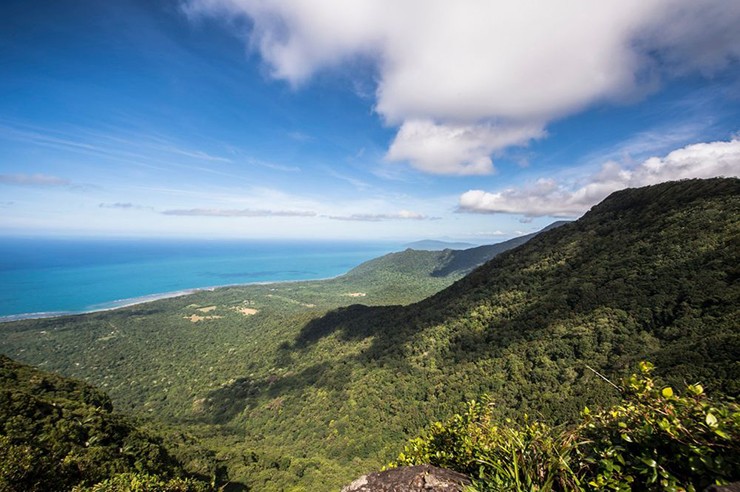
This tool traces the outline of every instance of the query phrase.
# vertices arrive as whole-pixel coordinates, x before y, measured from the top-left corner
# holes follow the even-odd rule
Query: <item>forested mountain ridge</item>
[[[455,249],[447,248],[439,250],[430,250],[409,248],[403,251],[391,253],[368,261],[354,268],[339,279],[344,277],[354,280],[370,281],[378,278],[383,286],[387,288],[391,276],[405,276],[438,278],[447,277],[455,279],[463,276],[499,254],[519,246],[525,243],[539,234],[568,223],[564,221],[558,221],[536,232],[493,244],[461,249]]]
[[[568,223],[567,221],[557,221],[537,232],[521,236],[495,244],[479,246],[458,251],[453,251],[448,260],[442,265],[436,268],[432,274],[434,276],[446,276],[455,273],[465,275],[477,267],[493,258],[499,254],[519,246],[525,243],[539,234],[561,226]]]
[[[353,324],[357,331],[339,330],[348,337],[373,336],[372,357],[386,357],[404,347],[404,355],[413,359],[423,347],[422,368],[433,360],[448,367],[497,359],[492,372],[520,379],[515,386],[524,394],[534,378],[541,391],[543,383],[550,379],[554,394],[538,392],[540,400],[561,401],[562,387],[570,377],[572,385],[579,377],[560,366],[565,356],[581,361],[588,352],[597,357],[591,362],[607,370],[618,370],[644,356],[654,357],[667,374],[677,378],[711,380],[721,390],[737,395],[740,378],[738,318],[740,306],[740,287],[737,282],[740,262],[740,179],[715,179],[674,182],[614,193],[579,220],[537,236],[519,248],[500,255],[445,290],[417,304],[383,315],[387,310],[375,307],[368,318]],[[529,360],[513,362],[511,350],[518,346]],[[303,338],[310,337],[310,330],[304,330]],[[505,383],[500,380],[491,390]]]
[[[389,293],[383,294],[383,277],[339,278],[324,282],[231,288],[89,316],[6,324],[0,350],[30,362],[52,364],[66,374],[88,378],[106,387],[119,407],[196,432],[228,468],[229,479],[259,490],[330,490],[393,459],[407,438],[430,422],[457,412],[460,402],[491,394],[497,416],[534,414],[549,422],[567,422],[586,405],[593,408],[615,401],[615,392],[585,365],[614,378],[641,360],[652,360],[668,381],[702,382],[712,394],[738,395],[740,338],[738,331],[740,242],[740,179],[711,179],[669,183],[615,193],[577,221],[546,232],[486,263],[438,294],[408,306],[382,306],[398,294],[407,300],[434,286],[425,282],[401,286],[417,277],[399,272]]]
[[[467,311],[473,320],[476,313],[505,304],[495,301],[516,296],[517,302],[507,304],[505,312],[482,317],[490,323],[496,323],[497,332],[487,332],[486,341],[510,331],[522,333],[526,327],[547,326],[543,332],[530,332],[528,336],[555,334],[586,319],[625,317],[617,324],[632,327],[658,345],[647,344],[646,349],[667,372],[688,381],[724,376],[715,382],[720,389],[736,395],[740,389],[740,332],[737,325],[740,312],[740,179],[714,179],[673,182],[614,193],[579,220],[537,237],[515,252],[498,257],[447,289],[421,303],[420,310],[433,310],[440,305],[452,312]]]

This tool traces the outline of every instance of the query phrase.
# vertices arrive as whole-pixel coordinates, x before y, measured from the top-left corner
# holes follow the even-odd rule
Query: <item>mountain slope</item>
[[[334,330],[347,339],[373,338],[373,346],[366,352],[377,358],[396,353],[401,345],[405,356],[414,360],[423,346],[424,361],[417,361],[422,367],[435,358],[438,364],[466,363],[499,358],[519,343],[528,355],[540,344],[540,360],[521,371],[505,370],[529,381],[536,366],[547,365],[545,358],[557,366],[564,354],[581,360],[585,350],[603,352],[603,356],[592,361],[603,368],[618,369],[638,357],[648,355],[659,358],[675,377],[709,379],[720,374],[719,389],[732,393],[738,392],[738,312],[740,288],[737,284],[740,246],[740,179],[717,179],[683,181],[615,193],[578,221],[540,235],[521,247],[499,256],[445,290],[413,306],[399,310],[367,309],[363,315],[357,309],[350,325],[321,326],[324,334]],[[312,339],[311,326],[303,332],[302,339]],[[552,380],[553,389],[562,386],[563,380]],[[595,345],[579,347],[586,337]],[[553,402],[559,401],[562,391],[552,394]],[[556,355],[559,346],[567,352]]]
[[[740,391],[738,355],[738,315],[740,308],[740,286],[737,282],[740,262],[740,179],[715,179],[674,182],[614,193],[578,221],[535,238],[515,254],[505,255],[490,262],[453,286],[422,303],[418,308],[429,311],[441,306],[450,311],[479,312],[487,307],[502,306],[501,298],[518,295],[519,301],[505,305],[506,313],[484,316],[481,321],[494,328],[481,340],[489,342],[507,332],[549,336],[568,328],[577,329],[585,319],[600,320],[601,326],[613,324],[599,319],[604,313],[625,317],[612,328],[634,326],[635,332],[660,341],[654,353],[659,366],[672,367],[669,372],[688,381],[722,375],[719,389],[732,393]]]
[[[427,277],[433,282],[435,278],[446,277],[459,278],[499,254],[519,246],[541,233],[563,225],[568,222],[560,221],[548,226],[539,231],[495,244],[463,249],[426,250],[409,248],[403,251],[391,253],[368,261],[354,268],[340,278],[346,277],[354,281],[370,279],[378,279],[383,287],[387,289],[391,276],[404,277],[404,281],[411,277]]]
[[[90,485],[120,473],[148,473],[164,475],[183,474],[182,469],[157,440],[136,428],[126,417],[112,413],[112,405],[107,395],[85,383],[69,379],[15,362],[0,354],[0,471],[0,491],[68,490],[77,485]],[[196,483],[181,481],[184,490],[196,490]]]
[[[539,234],[561,226],[567,223],[567,221],[559,221],[551,224],[537,232],[525,235],[491,245],[485,245],[467,249],[460,251],[453,251],[449,259],[445,264],[441,265],[432,272],[432,276],[445,276],[456,273],[463,275],[468,273],[478,266],[490,260],[499,254],[519,246],[525,243]]]

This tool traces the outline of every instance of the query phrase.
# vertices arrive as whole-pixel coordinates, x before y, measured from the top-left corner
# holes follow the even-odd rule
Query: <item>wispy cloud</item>
[[[357,189],[362,191],[371,189],[374,187],[366,182],[360,179],[340,173],[330,168],[326,168],[326,173],[331,176],[342,181],[349,183]]]
[[[97,206],[100,208],[112,209],[133,210],[151,210],[153,207],[149,207],[135,204],[128,202],[116,202],[114,203],[101,203]]]
[[[210,209],[196,208],[194,209],[175,209],[162,211],[161,214],[175,216],[192,216],[215,217],[313,217],[318,214],[313,211],[285,210],[233,209]]]
[[[406,210],[402,210],[396,213],[368,214],[354,214],[343,216],[326,216],[330,219],[335,220],[352,221],[375,222],[393,220],[440,220],[440,217],[431,217],[415,212]]]
[[[482,231],[468,234],[465,236],[474,237],[491,237],[510,236],[515,234],[520,231],[510,232],[505,232],[501,230],[496,230],[492,231]]]
[[[545,216],[560,217],[577,217],[615,191],[625,188],[643,186],[673,180],[692,178],[707,178],[721,176],[740,176],[740,140],[692,144],[671,152],[664,157],[652,157],[633,167],[626,167],[612,161],[605,163],[599,171],[575,186],[552,179],[541,179],[524,187],[510,188],[497,192],[486,192],[482,190],[471,190],[460,196],[458,211],[472,213],[496,213],[519,214],[529,217]]]
[[[294,166],[285,165],[263,160],[254,158],[247,158],[246,162],[251,165],[258,166],[279,171],[286,172],[299,172],[301,171],[300,167]]]
[[[40,174],[4,174],[0,176],[0,184],[19,186],[46,187],[62,187],[71,186],[72,184],[69,180],[55,176]]]
[[[307,142],[313,140],[313,138],[311,135],[298,131],[291,131],[293,132],[288,132],[288,136],[292,139],[299,142]]]
[[[0,137],[8,139],[69,152],[122,162],[131,165],[164,171],[170,171],[174,169],[194,171],[241,179],[245,178],[214,167],[213,162],[232,163],[231,159],[180,146],[172,142],[146,134],[135,134],[124,136],[112,133],[108,134],[77,128],[70,131],[62,131],[8,123],[0,125]],[[198,162],[211,164],[199,166]],[[190,163],[182,162],[190,159]]]
[[[190,150],[171,146],[153,146],[153,148],[171,153],[185,156],[200,160],[222,162],[232,162],[232,160],[224,157],[219,156],[215,156],[202,151],[198,151]]]

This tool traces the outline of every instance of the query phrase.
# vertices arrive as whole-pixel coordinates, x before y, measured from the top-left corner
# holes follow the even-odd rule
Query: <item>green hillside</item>
[[[571,421],[585,405],[595,408],[615,402],[617,394],[585,365],[612,377],[622,375],[639,360],[652,360],[668,382],[701,381],[712,394],[738,395],[740,355],[738,266],[740,262],[740,179],[715,179],[682,181],[615,193],[576,222],[564,224],[500,255],[435,295],[471,265],[462,261],[452,264],[450,252],[405,252],[384,257],[331,281],[228,288],[113,311],[82,316],[4,324],[0,352],[95,383],[108,391],[119,409],[196,433],[228,469],[229,479],[257,490],[329,490],[396,457],[406,439],[424,427],[457,411],[461,402],[489,394],[495,402],[496,417],[534,414],[551,423]]]
[[[485,245],[458,251],[452,251],[446,261],[442,262],[431,274],[436,277],[458,274],[463,275],[468,273],[478,266],[490,260],[499,254],[519,246],[525,243],[536,236],[541,233],[561,226],[567,223],[566,221],[558,221],[535,233],[529,234],[491,245]]]
[[[68,490],[75,486],[89,486],[119,474],[129,474],[122,477],[128,480],[149,478],[155,482],[184,491],[205,489],[205,485],[188,480],[171,479],[184,474],[182,467],[166,450],[159,439],[137,428],[128,418],[112,412],[111,401],[104,393],[83,382],[68,379],[21,364],[0,355],[0,491],[31,491]]]
[[[389,290],[402,290],[410,285],[416,287],[420,279],[424,279],[433,289],[465,275],[477,267],[504,252],[522,245],[539,234],[567,223],[563,221],[558,221],[537,232],[525,235],[495,244],[462,249],[425,250],[409,248],[400,252],[391,253],[363,263],[338,279],[368,285],[374,285],[385,293]]]

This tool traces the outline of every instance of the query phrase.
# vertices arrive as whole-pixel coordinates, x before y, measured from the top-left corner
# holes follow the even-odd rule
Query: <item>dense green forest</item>
[[[395,457],[408,437],[418,434],[428,423],[454,414],[463,402],[489,394],[495,419],[531,415],[548,425],[566,424],[578,418],[584,407],[601,408],[615,404],[621,396],[590,369],[618,379],[642,359],[656,362],[659,377],[678,388],[700,380],[711,394],[736,396],[740,387],[739,276],[740,254],[740,179],[714,179],[674,182],[615,193],[577,221],[549,230],[494,258],[463,277],[476,264],[477,254],[452,251],[407,251],[382,257],[330,281],[224,288],[103,313],[4,324],[0,352],[19,360],[93,383],[110,394],[117,409],[173,434],[188,436],[163,442],[188,470],[204,476],[220,468],[219,480],[254,490],[328,490],[379,467]]]
[[[167,452],[160,439],[140,429],[127,417],[113,413],[111,401],[105,393],[83,382],[65,378],[18,363],[0,354],[0,464],[0,491],[39,491],[68,490],[75,486],[82,490],[105,480],[122,476],[129,482],[149,477],[165,489],[180,490],[207,490],[207,483],[187,477],[180,463]]]

